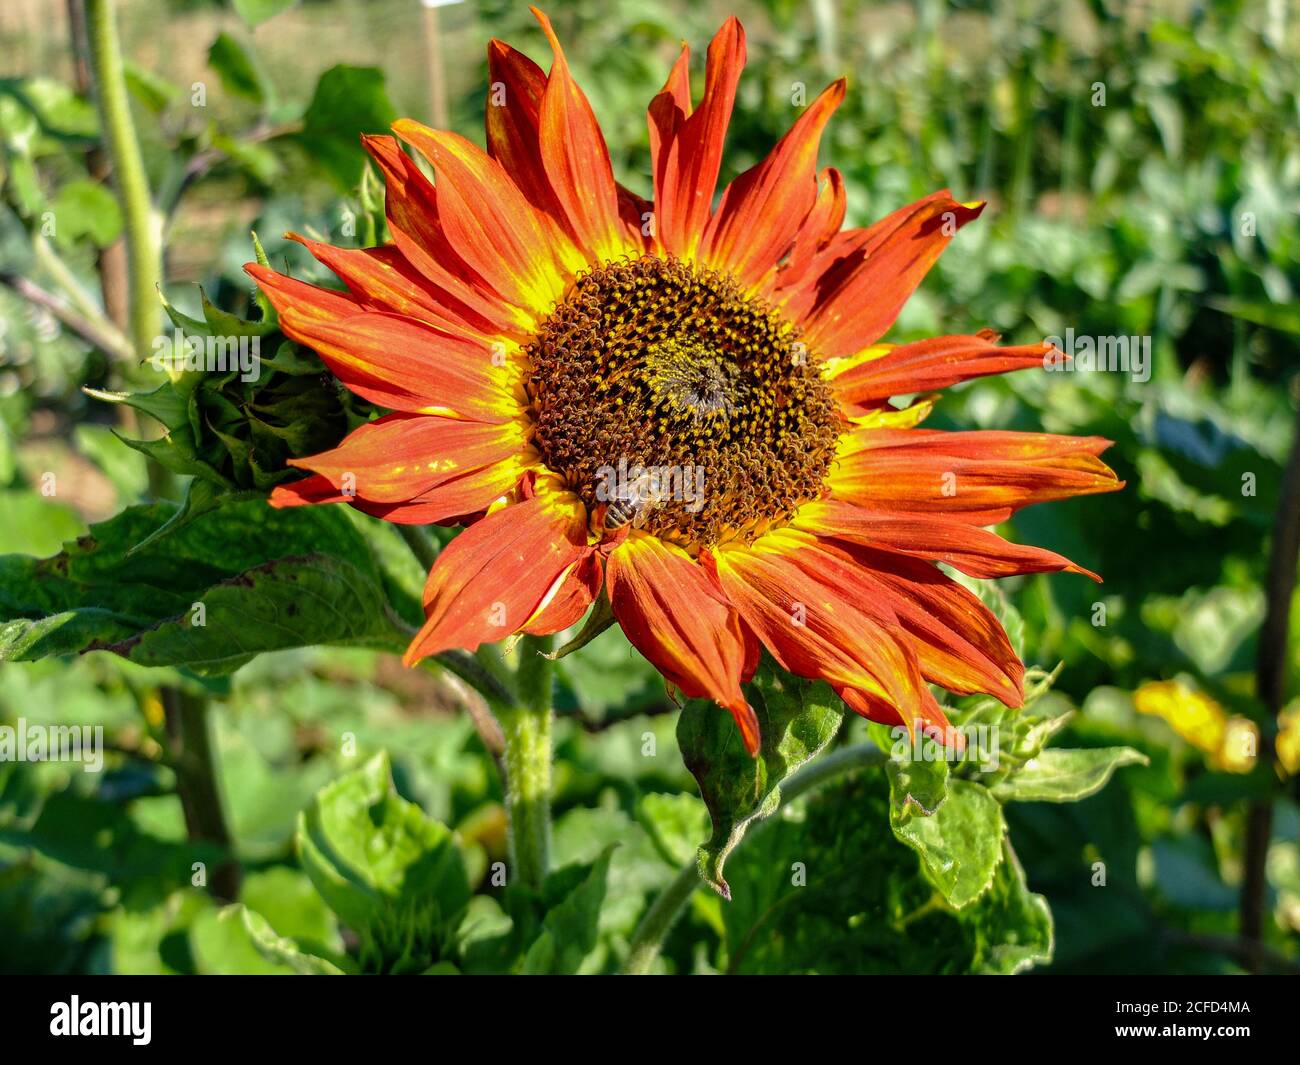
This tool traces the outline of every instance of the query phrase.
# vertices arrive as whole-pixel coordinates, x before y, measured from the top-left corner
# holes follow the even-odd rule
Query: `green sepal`
[[[779,806],[781,782],[828,745],[842,725],[844,704],[824,682],[813,682],[781,673],[765,658],[745,690],[760,725],[761,741],[757,757],[749,756],[732,716],[710,701],[690,700],[682,710],[676,733],[686,766],[696,780],[713,824],[710,839],[698,850],[700,876],[724,898],[731,897],[723,872],[726,860],[752,823],[769,815]]]

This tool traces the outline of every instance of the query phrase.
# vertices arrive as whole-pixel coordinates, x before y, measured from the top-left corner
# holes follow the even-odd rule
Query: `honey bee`
[[[663,501],[663,493],[655,488],[653,475],[646,470],[634,480],[615,489],[605,511],[602,524],[605,532],[614,532],[631,523],[634,528],[642,528],[655,508]]]

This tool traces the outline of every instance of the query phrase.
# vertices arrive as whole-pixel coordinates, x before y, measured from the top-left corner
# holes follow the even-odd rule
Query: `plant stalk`
[[[1266,613],[1259,639],[1256,667],[1256,693],[1274,721],[1282,707],[1286,686],[1286,669],[1291,607],[1300,561],[1300,421],[1298,417],[1284,478],[1274,527],[1266,584]],[[1248,806],[1242,881],[1239,902],[1239,928],[1242,939],[1254,949],[1249,968],[1255,973],[1262,971],[1267,892],[1267,861],[1272,832],[1274,797],[1270,795],[1255,800]],[[1272,731],[1268,728],[1262,729],[1260,759],[1273,758]]]
[[[114,0],[85,0],[87,37],[103,134],[123,217],[128,260],[128,331],[137,358],[145,358],[157,333],[160,308],[158,289],[161,279],[161,257],[158,229],[141,152],[132,117],[119,36]]]
[[[215,755],[209,730],[208,701],[202,697],[171,686],[162,691],[166,725],[173,749],[171,753],[177,788],[189,840],[215,844],[226,854],[212,871],[208,885],[212,896],[224,901],[233,901],[238,898],[241,875],[227,824],[217,781]]]
[[[439,554],[439,547],[423,526],[419,526],[396,523],[395,528],[421,566],[426,570],[431,570]]]
[[[519,648],[519,665],[515,675],[516,701],[499,707],[498,714],[505,741],[506,805],[509,822],[510,849],[514,874],[531,887],[540,888],[548,869],[550,833],[552,702],[552,664],[542,653],[550,649],[550,639],[524,636]]]

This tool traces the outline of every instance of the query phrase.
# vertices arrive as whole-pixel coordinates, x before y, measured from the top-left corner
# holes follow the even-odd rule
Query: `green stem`
[[[497,675],[485,666],[478,657],[461,650],[448,650],[423,661],[422,665],[436,673],[435,665],[452,672],[496,707],[513,701],[513,696]]]
[[[397,531],[421,566],[427,570],[431,570],[439,554],[438,547],[426,531],[424,527],[404,524],[394,524]]]
[[[224,856],[213,870],[208,885],[213,896],[224,901],[233,901],[238,897],[241,873],[224,812],[217,778],[216,757],[210,736],[209,704],[206,698],[177,688],[165,688],[162,693],[167,727],[172,743],[171,757],[176,779],[177,794],[180,801],[189,840],[214,844],[224,852]]]
[[[520,661],[514,678],[518,700],[497,710],[505,741],[506,798],[512,860],[515,875],[534,888],[540,887],[547,872],[550,837],[551,747],[552,705],[551,701],[552,665],[542,654],[549,649],[550,639],[525,636],[519,647]]]
[[[697,865],[692,861],[682,868],[645,913],[635,932],[622,970],[625,975],[646,975],[660,952],[664,940],[696,889],[703,884]]]
[[[684,866],[645,914],[633,935],[622,971],[629,975],[642,975],[648,973],[659,954],[665,939],[695,889],[703,885],[697,862],[693,861]],[[780,809],[835,777],[858,769],[882,765],[888,755],[873,744],[866,743],[835,751],[811,762],[796,772],[782,785],[777,807],[762,821],[752,822],[746,833],[735,843],[736,848],[771,820]]]
[[[145,358],[157,333],[159,309],[158,289],[161,279],[161,254],[149,186],[131,112],[117,25],[114,0],[86,0],[87,33],[103,133],[122,212],[129,265],[129,333],[137,358]]]
[[[107,352],[121,357],[124,351],[129,359],[131,352],[129,341],[80,283],[74,274],[43,235],[37,233],[32,236],[32,248],[36,261],[66,297],[74,309],[91,322],[113,345]]]

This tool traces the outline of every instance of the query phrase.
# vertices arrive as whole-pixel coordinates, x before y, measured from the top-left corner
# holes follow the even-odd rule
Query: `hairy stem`
[[[683,867],[646,912],[633,935],[622,971],[629,975],[647,974],[661,951],[663,943],[695,889],[703,885],[697,862],[693,861]],[[774,817],[781,808],[833,778],[858,769],[882,765],[888,756],[872,743],[865,743],[835,751],[813,761],[794,773],[781,787],[779,804],[770,816],[754,824],[735,846],[740,846]]]
[[[161,279],[161,254],[149,187],[131,112],[119,37],[114,0],[86,0],[87,36],[104,139],[123,216],[129,268],[128,287],[129,333],[137,358],[143,358],[150,349],[157,330],[160,305],[156,291]]]
[[[550,639],[525,636],[519,648],[520,659],[515,678],[517,700],[498,709],[505,742],[506,796],[512,862],[515,874],[532,887],[540,887],[547,872],[550,837],[552,682],[552,664],[542,653],[549,650]]]

